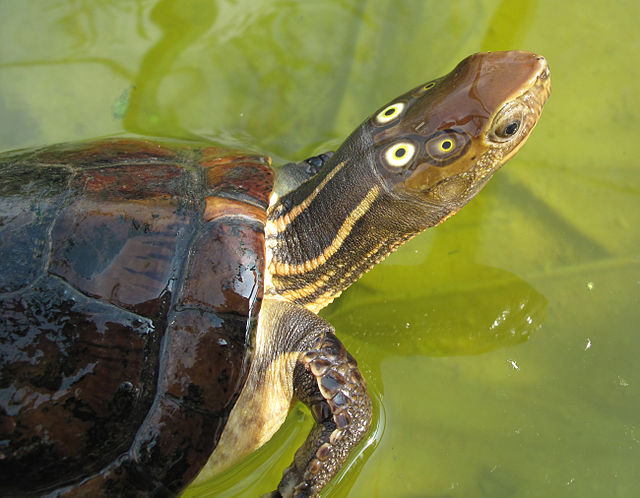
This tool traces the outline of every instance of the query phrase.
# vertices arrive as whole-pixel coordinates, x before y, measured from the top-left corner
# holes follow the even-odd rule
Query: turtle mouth
[[[540,56],[540,60],[543,61],[543,66],[537,77],[534,85],[534,89],[538,91],[540,99],[545,103],[551,91],[551,86],[550,69],[546,60],[544,57]]]
[[[537,56],[537,60],[539,68],[535,74],[531,85],[523,94],[521,98],[528,106],[535,115],[535,120],[537,121],[550,94],[551,88],[550,70],[546,59],[542,56]]]

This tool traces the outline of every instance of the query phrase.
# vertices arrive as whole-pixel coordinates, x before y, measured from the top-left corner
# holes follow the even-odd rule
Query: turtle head
[[[527,52],[509,51],[480,53],[468,57],[458,64],[452,72],[441,78],[427,82],[397,98],[374,113],[361,127],[361,131],[369,135],[367,156],[377,175],[387,190],[402,198],[409,198],[454,212],[468,202],[484,185],[495,171],[499,168],[523,145],[538,121],[544,104],[550,92],[549,66],[543,57]]]
[[[478,193],[490,178],[524,143],[537,122],[550,91],[549,69],[544,58],[528,52],[511,51],[475,54],[465,59],[448,75],[419,86],[382,107],[357,128],[316,175],[285,195],[270,207],[266,229],[269,266],[266,294],[273,294],[317,311],[330,302],[362,274],[416,234],[441,222],[456,212]]]

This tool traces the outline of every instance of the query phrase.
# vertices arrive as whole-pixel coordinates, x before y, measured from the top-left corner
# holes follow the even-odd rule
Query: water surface
[[[476,51],[520,48],[545,54],[552,68],[553,92],[540,124],[526,146],[468,207],[442,226],[411,241],[323,312],[360,364],[376,403],[376,431],[349,473],[331,489],[333,496],[531,497],[633,497],[640,491],[640,333],[640,177],[639,4],[631,1],[583,2],[466,0],[457,2],[376,0],[362,1],[168,1],[0,0],[0,150],[126,133],[206,140],[270,153],[280,163],[334,148],[366,115],[405,90],[448,71],[462,58]],[[255,496],[273,489],[312,422],[306,409],[297,406],[275,439],[236,468],[186,495]]]

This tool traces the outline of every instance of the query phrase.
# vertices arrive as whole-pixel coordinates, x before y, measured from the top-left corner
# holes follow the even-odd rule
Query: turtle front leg
[[[371,403],[362,377],[353,358],[340,343],[331,325],[304,307],[285,301],[266,298],[262,304],[253,359],[247,381],[232,411],[216,448],[195,482],[202,482],[217,474],[268,441],[285,420],[293,400],[298,399],[309,406],[316,423],[303,445],[296,453],[293,464],[285,470],[282,480],[273,496],[303,496],[316,495],[340,469],[352,449],[364,436],[371,419]]]
[[[371,418],[371,402],[367,392],[365,382],[357,367],[356,361],[344,347],[333,332],[333,328],[325,326],[308,351],[300,355],[294,370],[293,380],[295,397],[309,407],[316,423],[310,432],[303,446],[296,452],[293,463],[286,469],[277,492],[283,496],[315,496],[331,480],[340,469],[352,450],[363,438],[370,424]],[[316,320],[322,319],[304,309]]]

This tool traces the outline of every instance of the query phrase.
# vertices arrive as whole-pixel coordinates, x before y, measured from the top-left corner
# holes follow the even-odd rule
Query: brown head
[[[375,113],[369,120],[373,144],[377,157],[377,168],[385,184],[396,193],[435,203],[452,203],[460,207],[479,191],[493,173],[505,163],[524,143],[537,122],[550,90],[549,68],[543,57],[528,52],[511,51],[480,53],[470,56],[459,63],[451,73],[409,91]]]
[[[267,226],[270,282],[268,292],[302,304],[315,311],[327,304],[363,273],[411,237],[451,216],[479,192],[489,179],[524,143],[537,123],[550,90],[549,68],[543,57],[528,52],[511,51],[475,54],[461,61],[451,73],[413,89],[381,108],[355,130],[318,174],[284,197],[270,209]]]

